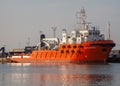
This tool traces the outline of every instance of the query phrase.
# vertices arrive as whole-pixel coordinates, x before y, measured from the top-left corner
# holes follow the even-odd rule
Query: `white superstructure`
[[[71,31],[71,36],[68,36],[68,34],[66,30],[65,29],[63,30],[61,44],[67,44],[65,43],[70,44],[76,44],[76,43],[80,44],[87,41],[103,40],[104,40],[104,35],[102,34],[100,34],[100,30],[96,27],[92,27],[88,24],[85,22],[86,17],[84,8],[82,9],[81,9],[80,13],[80,17],[82,20],[81,28],[76,30]]]

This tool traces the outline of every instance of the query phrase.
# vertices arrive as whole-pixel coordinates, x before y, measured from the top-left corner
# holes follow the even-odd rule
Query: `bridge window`
[[[89,32],[89,35],[92,35],[92,32]]]

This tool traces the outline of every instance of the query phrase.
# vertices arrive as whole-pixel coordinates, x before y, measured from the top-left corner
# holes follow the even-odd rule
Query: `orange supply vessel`
[[[57,38],[46,38],[44,34],[41,35],[41,42],[39,43],[40,49],[38,50],[34,50],[31,55],[26,57],[27,56],[16,57],[15,56],[7,59],[12,62],[73,62],[77,63],[82,62],[105,62],[108,57],[108,56],[111,51],[111,50],[115,45],[115,44],[111,39],[110,41],[110,37],[107,41],[102,33],[101,35],[99,28],[93,26],[93,27],[85,21],[86,17],[84,8],[82,8],[80,12],[80,17],[82,21],[81,26],[78,28],[72,31],[70,36],[68,36],[66,29],[63,29],[62,35],[62,39],[60,40]],[[109,31],[109,26],[108,29]]]

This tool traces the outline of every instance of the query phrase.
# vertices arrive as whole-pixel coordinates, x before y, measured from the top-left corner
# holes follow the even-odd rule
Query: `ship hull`
[[[39,50],[33,51],[29,58],[23,58],[23,56],[20,57],[22,58],[13,57],[15,58],[8,58],[10,62],[24,62],[22,63],[27,62],[31,63],[35,62],[33,63],[40,62],[59,62],[57,63],[64,62],[80,63],[83,62],[104,62],[106,61],[111,50],[115,45],[112,40],[99,40],[101,41],[90,42],[86,42],[82,44],[61,44],[58,50],[57,51],[55,50]]]

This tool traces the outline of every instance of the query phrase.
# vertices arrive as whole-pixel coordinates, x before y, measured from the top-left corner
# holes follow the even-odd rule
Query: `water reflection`
[[[38,74],[13,74],[11,75],[2,75],[1,80],[3,81],[0,81],[1,82],[0,85],[3,86],[112,86],[111,83],[112,85],[111,79],[112,81],[112,77],[109,75],[87,75],[81,74],[83,75],[78,74],[80,75],[74,74],[67,74],[69,75],[63,74],[42,74],[44,75]]]
[[[119,86],[120,75],[120,65],[92,65],[84,64],[80,65],[66,64],[55,64],[49,65],[51,64],[46,65],[42,64],[22,64],[20,65],[16,64],[0,64],[0,86]],[[116,68],[119,68],[117,71],[113,71],[111,70],[116,70]],[[116,67],[117,66],[119,67]]]
[[[60,86],[110,86],[111,84],[111,76],[107,75],[108,76],[104,75],[99,75],[101,76],[97,75],[67,75],[62,74],[58,75],[41,75],[39,80],[40,80],[42,85],[53,86],[51,85]],[[35,82],[36,84],[36,81]]]

